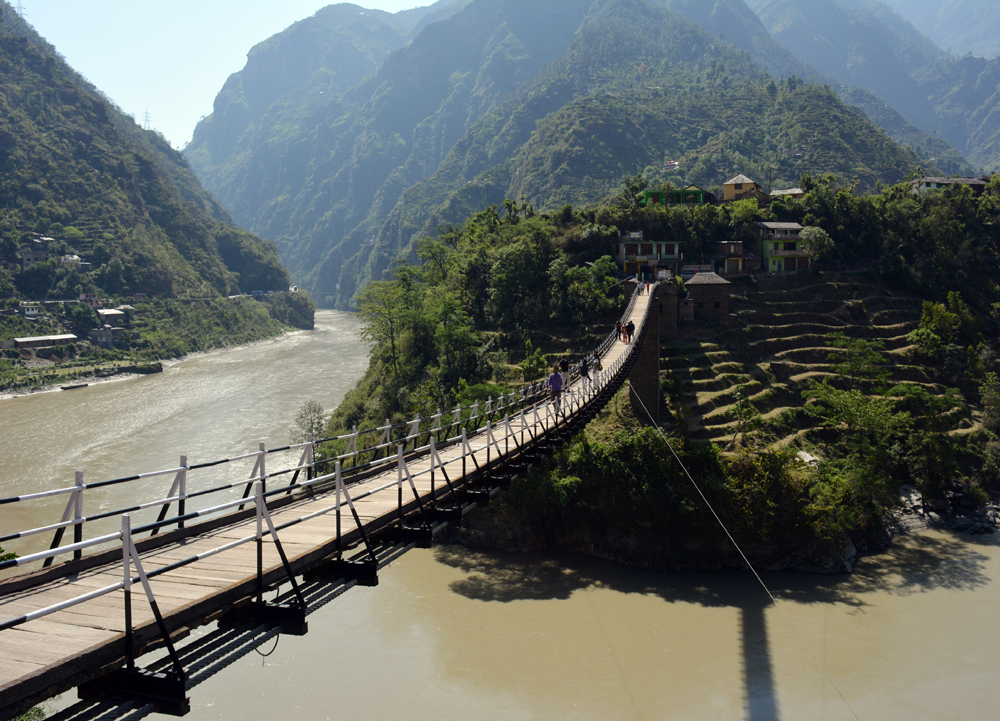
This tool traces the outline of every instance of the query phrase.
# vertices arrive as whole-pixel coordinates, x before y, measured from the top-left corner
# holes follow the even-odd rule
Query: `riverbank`
[[[129,379],[160,372],[181,363],[203,357],[245,349],[264,344],[273,343],[285,338],[309,332],[301,329],[290,329],[276,336],[240,344],[219,347],[185,354],[179,357],[162,358],[146,363],[128,364],[118,361],[95,367],[93,371],[77,374],[70,372],[58,381],[25,388],[0,389],[0,401],[34,394],[65,391],[64,386],[86,386]]]
[[[490,512],[488,507],[469,514],[462,527],[452,534],[451,540],[472,550],[521,554],[563,552],[576,553],[634,568],[653,571],[690,572],[748,570],[746,560],[717,525],[717,533],[694,534],[671,543],[641,542],[637,537],[623,534],[594,537],[584,534],[562,534],[551,528],[524,523],[511,524],[509,515]],[[900,489],[901,504],[882,534],[858,544],[845,532],[832,539],[818,539],[793,547],[772,542],[760,543],[744,542],[741,549],[755,569],[768,572],[793,571],[823,574],[852,573],[860,555],[886,552],[898,538],[914,534],[945,531],[970,536],[995,534],[1000,523],[1000,508],[992,504],[980,509],[935,504],[933,509],[909,486]]]

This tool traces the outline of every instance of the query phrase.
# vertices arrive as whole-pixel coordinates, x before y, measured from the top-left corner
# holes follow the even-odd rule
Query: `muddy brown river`
[[[191,691],[192,719],[282,718],[329,719],[777,719],[872,720],[996,718],[1000,704],[1000,545],[997,537],[928,532],[898,540],[887,552],[862,558],[850,577],[768,572],[762,577],[780,600],[783,616],[749,573],[649,573],[579,556],[482,553],[447,545],[409,552],[380,573],[379,587],[355,588],[310,616],[307,636],[283,637],[267,659],[251,654]],[[286,443],[292,419],[304,400],[315,399],[330,409],[364,372],[367,350],[356,338],[357,319],[346,314],[323,310],[317,314],[317,330],[242,349],[184,361],[155,376],[0,401],[0,495],[71,485],[76,469],[90,480],[173,466],[182,452],[192,463]],[[0,528],[58,520],[64,501],[37,504],[15,516],[4,508]],[[95,494],[84,502],[90,512],[128,498]],[[802,642],[806,642],[853,709],[839,695]]]

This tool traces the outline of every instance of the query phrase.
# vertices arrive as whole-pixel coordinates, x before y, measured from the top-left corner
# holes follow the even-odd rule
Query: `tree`
[[[745,444],[748,436],[758,429],[762,421],[762,417],[749,397],[746,385],[739,385],[735,393],[735,402],[731,407],[731,411],[736,420],[733,437],[730,442],[730,448]],[[736,443],[739,437],[739,444]]]
[[[622,210],[627,212],[632,215],[637,214],[641,206],[641,201],[644,196],[644,191],[649,187],[649,180],[640,173],[626,179],[616,198],[617,206]]]
[[[290,430],[290,440],[292,444],[305,443],[310,435],[315,440],[321,439],[326,425],[326,419],[323,407],[320,403],[314,400],[308,400],[301,406],[294,420],[294,425]]]
[[[840,349],[840,353],[832,353],[827,356],[827,361],[832,364],[835,372],[848,380],[848,390],[854,390],[863,381],[873,381],[881,389],[889,378],[889,371],[886,367],[886,363],[881,353],[883,346],[883,342],[849,338],[841,331],[826,335],[826,346]]]
[[[454,255],[453,250],[443,243],[429,237],[418,239],[416,252],[424,266],[428,271],[428,281],[433,282],[442,282],[447,281]]]
[[[830,235],[824,230],[817,226],[805,226],[800,233],[800,238],[808,247],[813,258],[818,261],[823,260],[830,257],[834,249],[834,243]]]
[[[397,343],[404,324],[404,317],[407,310],[405,288],[397,281],[373,281],[359,291],[354,300],[363,324],[360,334],[363,339],[374,344],[379,351],[388,350],[394,374],[398,374]]]
[[[83,329],[90,329],[96,327],[99,323],[98,314],[88,303],[78,302],[73,308],[70,316],[74,324]]]
[[[986,373],[985,377],[979,388],[982,406],[983,424],[987,429],[995,433],[1000,431],[1000,380],[995,372],[990,371]]]
[[[897,413],[891,401],[882,397],[864,393],[857,389],[845,391],[834,388],[826,380],[803,394],[815,402],[806,406],[810,411],[823,419],[822,425],[843,431],[847,441],[848,451],[863,464],[869,463],[875,451],[884,449],[893,438],[911,426],[910,413]]]

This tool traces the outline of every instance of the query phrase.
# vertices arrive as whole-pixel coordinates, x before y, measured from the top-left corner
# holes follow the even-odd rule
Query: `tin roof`
[[[725,181],[724,185],[737,184],[758,184],[754,180],[742,174],[740,174],[726,181]]]
[[[16,343],[45,341],[55,341],[66,340],[73,341],[77,340],[77,335],[66,334],[64,335],[54,335],[30,337],[13,338]]]

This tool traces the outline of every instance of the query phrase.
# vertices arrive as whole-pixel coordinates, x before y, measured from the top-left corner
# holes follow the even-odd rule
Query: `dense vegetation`
[[[568,205],[555,214],[536,213],[528,203],[507,202],[498,212],[493,206],[417,247],[422,265],[398,267],[395,280],[371,284],[357,299],[373,349],[370,371],[329,419],[328,434],[401,420],[483,397],[532,377],[563,353],[583,353],[602,335],[593,320],[609,322],[618,303],[606,253],[619,230],[642,229],[649,237],[680,242],[687,253],[697,254],[715,240],[747,237],[754,219],[796,219],[829,237],[803,283],[819,283],[833,271],[861,267],[876,283],[923,296],[922,314],[905,346],[888,354],[864,320],[864,305],[853,300],[847,306],[860,320],[824,337],[829,371],[815,374],[793,405],[809,431],[776,445],[778,425],[796,422],[794,417],[764,418],[755,406],[749,384],[738,389],[728,411],[728,434],[713,441],[699,440],[672,370],[663,369],[663,403],[672,419],[670,443],[737,536],[753,550],[755,560],[807,564],[809,554],[835,554],[846,535],[863,544],[881,543],[901,483],[915,483],[928,499],[947,497],[958,489],[975,505],[1000,492],[1000,411],[995,342],[1000,293],[995,284],[999,180],[977,199],[966,186],[918,197],[905,182],[865,196],[829,177],[802,177],[807,197],[759,209],[754,201],[691,208],[641,207],[636,198],[649,181],[634,177],[611,201],[579,212]],[[621,398],[556,457],[521,481],[492,508],[485,538],[509,548],[546,542],[626,558],[630,549],[646,548],[641,563],[673,567],[738,564],[702,502],[658,435],[635,419]],[[750,359],[755,330],[702,324],[694,329]],[[803,465],[794,451],[823,449],[821,464]],[[910,379],[897,380],[888,369],[905,356]],[[832,283],[827,291],[851,297],[851,286]]]
[[[750,54],[755,63],[766,69],[775,79],[795,76],[814,83],[830,85],[844,102],[860,109],[891,136],[896,142],[909,147],[921,158],[925,165],[934,164],[947,175],[968,175],[974,172],[973,168],[960,153],[945,140],[929,130],[920,128],[880,96],[853,83],[851,79],[825,72],[791,52],[789,48],[775,40],[758,17],[743,0],[666,0],[669,8],[685,17],[704,29]]]
[[[40,38],[8,23],[5,28],[19,33],[0,32],[0,192],[0,298],[76,298],[80,292],[103,292],[110,295],[145,294],[216,296],[241,289],[286,289],[289,281],[272,244],[232,226],[225,211],[205,193],[181,156],[159,134],[143,131],[75,74]],[[91,272],[59,270],[55,258],[24,273],[20,261],[20,247],[35,232],[56,239],[48,249],[51,254],[75,254],[92,265]],[[11,13],[5,4],[0,11]]]

